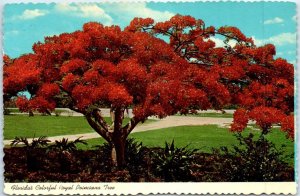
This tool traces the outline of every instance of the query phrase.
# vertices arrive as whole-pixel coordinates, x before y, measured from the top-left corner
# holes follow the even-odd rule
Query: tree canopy
[[[84,114],[91,126],[103,137],[113,145],[118,146],[116,140],[124,140],[138,123],[145,120],[150,116],[157,116],[161,118],[178,113],[184,114],[193,113],[197,110],[220,109],[229,104],[234,104],[239,106],[234,115],[234,121],[231,127],[231,131],[240,131],[244,130],[249,120],[255,120],[264,132],[268,132],[273,124],[278,124],[292,139],[294,135],[294,66],[283,59],[274,57],[276,53],[275,47],[271,44],[256,46],[252,39],[245,36],[237,27],[225,26],[218,28],[211,26],[207,27],[203,21],[189,16],[176,15],[167,21],[155,23],[151,18],[136,18],[123,30],[118,26],[105,26],[96,22],[91,22],[84,24],[82,29],[71,33],[65,33],[45,38],[44,42],[38,42],[33,45],[33,53],[23,55],[15,59],[4,56],[4,97],[18,96],[20,91],[28,91],[31,95],[30,99],[21,96],[17,100],[17,104],[21,111],[36,110],[40,112],[52,111],[58,103],[73,110]],[[105,122],[100,109],[104,107],[112,108],[115,114],[113,129]],[[122,126],[123,115],[125,108],[133,108],[133,117],[127,125]],[[225,45],[219,46],[214,42],[215,38],[223,39]]]

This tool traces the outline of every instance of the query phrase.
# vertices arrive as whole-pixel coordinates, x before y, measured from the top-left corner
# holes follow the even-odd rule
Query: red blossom
[[[87,109],[89,105],[91,105],[92,104],[94,100],[92,99],[91,95],[93,91],[93,89],[87,86],[81,85],[77,85],[73,88],[72,92],[72,96],[78,108],[83,109]]]
[[[206,28],[205,31],[206,33],[211,35],[215,35],[215,30],[216,32],[215,27],[211,26],[210,26]]]
[[[230,130],[236,132],[234,131],[240,132],[244,130],[247,126],[248,120],[249,122],[249,117],[246,110],[241,108],[239,109],[237,109],[234,113],[233,118],[234,116],[233,124],[231,124],[231,126]]]
[[[285,131],[286,133],[287,131],[287,136],[292,139],[294,139],[294,118],[296,118],[292,115],[290,115],[286,117],[281,121],[281,130]]]
[[[117,86],[113,86],[115,87],[111,88],[108,94],[108,100],[112,103],[113,107],[125,107],[131,104],[133,99],[124,87],[119,85]]]
[[[52,97],[60,93],[59,86],[56,84],[46,83],[42,85],[39,90],[38,95],[43,97],[47,99],[49,99],[54,98]]]
[[[100,75],[106,76],[114,74],[115,70],[116,70],[115,65],[114,66],[111,62],[102,60],[95,60],[97,61],[93,62],[92,66],[93,70],[97,70]]]
[[[94,70],[88,70],[90,71],[85,72],[83,76],[83,80],[89,84],[97,85],[101,77],[98,71]]]
[[[80,79],[80,77],[72,74],[70,74],[72,73],[68,74],[64,77],[62,82],[62,86],[66,91],[70,92],[74,86],[75,86],[79,83]]]
[[[54,110],[56,105],[55,102],[44,99],[46,98],[40,97],[35,97],[29,101],[29,107],[33,110],[35,110],[41,113],[44,113],[50,111],[48,110],[52,111]]]
[[[46,37],[44,41],[34,44],[32,54],[24,55],[14,59],[4,56],[4,78],[3,83],[5,99],[14,96],[18,96],[18,92],[28,91],[32,96],[31,100],[19,97],[17,104],[21,111],[34,110],[45,112],[54,108],[57,101],[61,104],[81,112],[87,115],[91,108],[102,107],[112,107],[124,109],[129,106],[133,107],[135,118],[144,121],[148,116],[157,115],[161,118],[178,112],[185,113],[193,112],[198,109],[220,109],[227,105],[236,105],[242,108],[236,111],[234,115],[234,121],[231,127],[231,131],[242,131],[246,127],[248,119],[253,120],[265,131],[270,129],[273,124],[282,124],[282,129],[292,136],[291,117],[285,118],[294,112],[294,66],[283,59],[279,58],[275,59],[276,50],[274,45],[269,44],[259,47],[255,46],[252,39],[247,37],[237,27],[223,26],[216,30],[213,26],[207,27],[202,20],[198,20],[190,16],[175,15],[170,20],[155,23],[151,18],[135,18],[124,31],[118,26],[105,26],[96,22],[91,22],[84,24],[82,30]],[[235,46],[217,47],[213,40],[215,35],[226,43],[231,40],[235,40]],[[169,38],[168,42],[160,37]]]
[[[65,73],[78,71],[79,70],[83,71],[86,67],[86,62],[84,60],[78,59],[73,59],[63,64],[61,68],[61,73]]]
[[[25,97],[18,97],[16,101],[16,105],[19,109],[21,112],[28,112],[29,110],[29,100]]]
[[[38,84],[41,78],[41,69],[37,67],[37,60],[35,56],[30,54],[28,55],[24,55],[17,59],[11,64],[5,68],[5,75],[3,83],[4,93],[13,93],[21,91],[29,85],[33,85],[33,86]]]
[[[215,43],[211,40],[210,39],[206,40],[203,39],[203,37],[199,37],[195,40],[195,44],[198,48],[200,52],[206,52],[210,49],[214,48],[215,47]]]
[[[238,28],[229,26],[224,26],[226,27],[221,27],[218,29],[218,33],[224,34],[228,36],[230,37],[228,38],[233,38],[243,41],[249,41],[246,37]]]
[[[249,118],[253,120],[255,120],[257,125],[262,128],[263,131],[269,131],[273,124],[279,124],[281,121],[285,116],[283,112],[275,108],[260,106],[255,108],[249,112]]]
[[[143,26],[145,28],[148,27],[154,23],[154,20],[150,18],[135,18],[131,21],[129,26],[124,29],[127,31],[140,31]]]
[[[174,25],[172,26],[176,26],[176,28],[181,29],[182,29],[188,26],[192,26],[196,25],[196,19],[188,15],[186,16],[178,15],[178,14],[176,15],[172,17],[171,16],[170,22]]]

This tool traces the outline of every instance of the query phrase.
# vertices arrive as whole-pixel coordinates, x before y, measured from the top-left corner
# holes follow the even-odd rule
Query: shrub
[[[41,168],[41,161],[39,161],[43,158],[40,156],[41,152],[41,147],[46,147],[50,141],[44,136],[42,136],[36,139],[34,138],[30,143],[27,138],[21,137],[15,137],[15,139],[11,142],[11,146],[16,146],[19,144],[24,145],[26,155],[27,159],[27,169],[31,171],[35,171]]]
[[[105,145],[99,146],[101,145],[94,146],[97,147],[94,151],[96,153],[91,153],[91,155],[83,158],[81,161],[84,164],[88,167],[91,173],[95,173],[96,172],[101,168],[101,171],[108,173],[110,173],[112,170],[111,152],[110,146],[106,143],[103,144]]]
[[[149,173],[150,168],[147,167],[147,162],[149,162],[150,161],[146,158],[148,153],[148,152],[147,148],[142,145],[142,142],[137,142],[132,138],[130,138],[126,140],[125,149],[126,147],[125,152],[127,156],[126,159],[126,167],[128,170],[132,178],[132,180],[137,181],[141,180],[139,178],[148,173]]]
[[[27,148],[29,149],[30,148],[34,149],[35,148],[43,147],[47,146],[50,141],[51,140],[48,140],[46,136],[42,136],[36,139],[34,137],[30,143],[27,138],[23,137],[14,137],[16,138],[12,141],[10,145],[13,146],[15,146],[19,144],[23,145]]]
[[[129,137],[126,141],[125,146],[125,152],[126,156],[125,158],[126,162],[125,169],[127,169],[132,178],[133,181],[138,181],[140,177],[145,175],[148,172],[144,170],[146,169],[151,169],[149,168],[145,168],[149,160],[146,158],[148,154],[148,149],[142,145],[142,142],[138,142],[134,139]],[[111,161],[111,147],[108,143],[104,143],[104,145],[98,147],[102,154],[101,156],[107,157],[105,158],[110,161],[110,164],[107,164],[111,167],[112,166]]]
[[[284,145],[279,149],[276,148],[274,144],[266,139],[264,134],[261,134],[257,140],[254,139],[254,136],[251,132],[246,138],[240,134],[236,134],[236,137],[239,142],[240,146],[233,146],[233,150],[230,150],[226,147],[221,147],[220,151],[215,151],[215,154],[218,153],[224,154],[224,160],[219,162],[219,170],[222,175],[224,175],[226,181],[281,181],[287,179],[293,179],[290,171],[293,169],[284,161],[286,157],[287,158],[284,154]]]
[[[187,147],[179,148],[174,146],[174,139],[171,144],[165,143],[165,147],[163,150],[163,152],[159,152],[153,153],[153,162],[152,164],[154,168],[154,174],[157,176],[161,177],[166,181],[168,182],[173,181],[188,181],[192,180],[191,168],[194,158],[194,154],[197,150],[196,149],[192,150],[188,150]]]
[[[81,139],[83,137],[80,137],[75,140],[73,141],[68,141],[68,139],[66,138],[62,138],[60,141],[56,140],[54,144],[49,147],[51,149],[52,149],[60,151],[73,151],[77,150],[77,146],[76,145],[80,143],[86,145],[87,145],[86,141]]]
[[[75,158],[74,153],[77,149],[77,148],[76,144],[80,143],[86,145],[87,143],[79,137],[76,140],[72,141],[68,141],[68,139],[64,138],[63,137],[60,141],[56,140],[55,143],[48,148],[48,156],[53,157],[55,161],[55,159],[57,159],[58,167],[59,167],[61,172],[64,173],[71,173],[77,170],[75,169],[78,168],[77,163],[76,156]]]
[[[10,115],[11,114],[11,110],[7,108],[4,107],[3,114],[6,115]]]

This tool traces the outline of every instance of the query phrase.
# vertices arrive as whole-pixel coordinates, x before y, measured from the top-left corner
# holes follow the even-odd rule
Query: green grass
[[[6,109],[9,110],[11,112],[15,113],[20,112],[18,108],[9,108],[11,109]]]
[[[4,115],[4,139],[12,139],[16,137],[16,136],[21,137],[25,137],[29,138],[42,136],[46,136],[51,137],[49,136],[65,135],[85,133],[95,132],[89,125],[85,118],[81,116],[78,117],[74,116],[45,116],[37,115],[30,117],[27,115]],[[106,122],[111,123],[111,117],[105,117]],[[124,118],[123,124],[127,124],[130,118]],[[145,123],[151,123],[157,120],[148,119]]]
[[[237,141],[232,132],[229,132],[227,128],[221,128],[216,125],[205,125],[203,126],[187,126],[173,127],[143,132],[133,133],[128,136],[144,143],[142,144],[149,147],[164,147],[165,141],[170,142],[174,139],[176,146],[181,147],[188,145],[189,148],[198,149],[202,152],[211,152],[211,148],[218,148],[222,146],[227,146],[229,147],[235,144],[238,145]],[[33,117],[29,117],[26,115],[4,115],[4,139],[13,139],[15,136],[31,138],[31,137],[64,135],[86,133],[93,132],[84,117],[50,116],[42,116],[36,115]],[[284,133],[277,128],[274,128],[268,136],[268,139],[273,142],[279,147],[283,144],[287,145],[286,150],[287,154],[290,154],[294,152],[294,143],[286,138]],[[82,149],[89,149],[96,145],[100,145],[105,141],[101,138],[87,140],[88,146],[81,145],[77,146]],[[242,134],[246,135],[251,132],[258,136],[261,131],[253,130],[256,126],[251,126],[253,128],[249,128]],[[105,120],[110,123],[111,122],[109,117],[105,118]],[[150,123],[157,120],[149,120],[145,123]],[[128,122],[129,118],[125,118],[124,123]]]
[[[188,116],[201,117],[205,117],[220,118],[233,118],[233,114],[229,113],[223,113],[225,114],[219,113],[198,113],[196,114],[192,114],[182,115],[178,114],[175,116]]]
[[[60,135],[77,134],[82,133],[93,132],[92,128],[88,124],[84,117],[76,117],[58,116],[60,117],[52,116],[45,116],[35,115],[34,117],[30,117],[26,115],[4,115],[4,139],[12,139],[17,136],[22,137],[27,137],[29,138],[43,136],[53,136]]]
[[[218,148],[222,146],[230,147],[235,144],[238,145],[238,142],[234,136],[234,134],[230,132],[225,128],[221,128],[216,125],[206,125],[202,126],[185,126],[173,127],[149,131],[143,132],[139,132],[130,134],[129,137],[135,138],[137,141],[141,141],[145,146],[150,147],[165,147],[165,141],[170,142],[174,139],[175,145],[179,147],[183,147],[189,144],[188,148],[195,149],[199,149],[200,152],[205,152],[210,153],[213,148]],[[286,145],[286,153],[291,155],[294,151],[294,143],[286,138],[284,133],[277,128],[274,128],[267,138],[271,141],[275,143],[278,148],[283,144]],[[92,148],[97,145],[101,145],[105,141],[101,138],[87,140],[88,144],[87,146],[82,145],[78,145],[79,148],[84,149],[88,149]],[[242,135],[248,135],[251,131],[258,138],[260,131],[251,130],[249,127]],[[289,160],[289,163],[293,164],[293,160]]]

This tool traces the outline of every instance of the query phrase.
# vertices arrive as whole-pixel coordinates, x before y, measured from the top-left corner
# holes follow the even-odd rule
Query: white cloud
[[[252,37],[254,41],[255,44],[259,46],[269,43],[273,44],[277,46],[279,46],[291,44],[295,44],[296,42],[296,33],[282,33],[268,38],[266,39],[257,39],[254,37]]]
[[[59,3],[55,5],[55,8],[60,11],[63,12],[73,12],[78,10],[78,7],[74,6],[76,5],[71,5],[67,3]]]
[[[87,18],[97,19],[103,21],[104,24],[107,25],[111,25],[113,21],[112,17],[105,12],[104,9],[103,9],[96,4],[90,4],[92,3],[86,4],[84,3],[76,4],[58,3],[60,4],[56,4],[55,8],[56,10],[64,13],[73,15],[78,17]]]
[[[131,20],[135,17],[141,17],[145,18],[149,17],[155,20],[155,22],[165,21],[170,19],[171,17],[175,15],[176,14],[168,11],[160,11],[154,10],[148,7],[147,6],[146,2],[139,2],[137,3],[122,3],[114,4],[114,6],[106,7],[109,12],[112,13],[117,14],[122,18],[126,17],[127,20]]]
[[[19,31],[17,30],[12,30],[5,33],[8,35],[18,35],[19,33]]]
[[[296,43],[296,33],[284,33],[277,35],[269,38],[268,41],[275,44],[275,45],[279,45],[294,44]]]
[[[258,39],[254,37],[256,36],[252,36],[252,40],[253,40],[255,45],[260,46],[264,45],[265,43],[266,42],[262,39]]]
[[[286,54],[291,55],[296,55],[296,51],[294,50],[290,50],[292,51],[287,51]]]
[[[223,41],[224,40],[222,40],[218,38],[212,37],[208,38],[213,41],[214,43],[215,41],[215,46],[217,47],[221,47],[225,46],[225,45]]]
[[[79,17],[87,18],[96,19],[100,21],[105,25],[112,25],[114,21],[111,16],[113,16],[124,22],[126,24],[130,22],[134,17],[141,17],[145,18],[149,17],[153,18],[156,22],[168,20],[176,14],[168,11],[160,11],[152,9],[147,6],[146,2],[130,3],[120,3],[105,4],[89,3],[73,3],[75,4],[62,3],[56,4],[55,9],[56,10],[62,13],[73,15]]]
[[[282,18],[276,17],[275,18],[267,20],[264,21],[264,24],[274,24],[283,23],[284,21]]]
[[[294,61],[290,61],[288,62],[294,65],[296,65],[296,60],[292,60]]]
[[[276,52],[276,54],[280,56],[287,55],[291,55],[295,56],[296,55],[296,51],[294,50],[288,50],[290,51],[286,51]]]
[[[222,39],[214,37],[210,37],[209,39],[213,41],[214,43],[215,41],[215,47],[224,47],[225,45],[224,41]],[[234,40],[230,40],[227,44],[232,47],[233,47],[235,46],[237,42]]]
[[[46,15],[47,13],[48,15],[48,11],[47,10],[35,9],[32,10],[26,9],[22,14],[16,17],[16,19],[27,20],[42,16]]]

